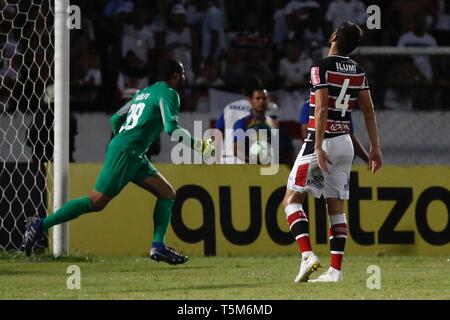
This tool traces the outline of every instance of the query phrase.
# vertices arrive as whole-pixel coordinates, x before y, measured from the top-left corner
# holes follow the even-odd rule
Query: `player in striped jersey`
[[[378,137],[375,113],[365,72],[357,63],[347,57],[358,45],[362,37],[362,30],[352,22],[344,22],[333,34],[330,38],[329,56],[321,61],[311,69],[311,107],[307,137],[288,179],[286,195],[283,201],[288,223],[301,251],[301,266],[295,282],[307,282],[311,273],[320,266],[320,261],[314,253],[310,242],[308,217],[302,208],[302,204],[309,193],[317,198],[325,197],[327,205],[327,209],[330,219],[330,235],[331,267],[317,279],[308,281],[321,282],[336,282],[342,280],[341,267],[347,232],[347,225],[344,210],[344,201],[349,199],[349,180],[354,151],[350,135],[350,114],[355,106],[359,105],[363,112],[371,143],[369,155],[369,167],[374,174],[382,166],[382,157]]]

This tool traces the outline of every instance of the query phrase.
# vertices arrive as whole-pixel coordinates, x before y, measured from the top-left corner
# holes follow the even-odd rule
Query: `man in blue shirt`
[[[271,129],[278,129],[278,125],[277,122],[266,114],[268,103],[268,97],[267,90],[262,86],[255,86],[249,98],[249,100],[251,107],[251,113],[237,121],[234,125],[233,129],[235,133],[234,138],[234,155],[246,163],[250,163],[253,157],[258,156],[258,162],[261,162],[260,155],[260,149],[264,147],[264,142],[269,144],[265,146],[270,146]],[[260,130],[266,130],[268,141],[264,141],[262,145],[259,136]],[[249,129],[253,129],[256,133],[254,137],[250,135],[244,136],[243,134],[248,132]],[[244,146],[244,150],[239,150],[240,144],[238,143],[243,138],[242,146]],[[236,130],[242,129],[240,133]],[[249,141],[247,142],[247,137]]]
[[[252,113],[252,106],[251,101],[254,91],[258,89],[265,89],[260,79],[255,76],[250,76],[242,91],[244,97],[227,105],[224,109],[223,113],[217,121],[215,127],[222,133],[223,143],[223,150],[219,148],[221,163],[226,164],[243,164],[245,161],[235,156],[234,149],[234,142],[233,137],[234,133],[233,128],[237,121],[248,116]],[[266,115],[270,116],[271,118],[276,119],[278,111],[278,106],[270,101],[267,101]]]

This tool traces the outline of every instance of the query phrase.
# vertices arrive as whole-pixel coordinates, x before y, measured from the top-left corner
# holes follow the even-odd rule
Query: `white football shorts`
[[[322,172],[318,165],[315,153],[306,154],[307,142],[303,145],[288,179],[287,188],[294,191],[302,192],[306,192],[317,198],[323,196],[326,198],[334,198],[344,200],[349,200],[349,189],[350,173],[354,155],[353,145],[349,134],[348,134],[324,140],[322,145],[323,149],[328,155],[332,163],[329,167],[330,173]]]

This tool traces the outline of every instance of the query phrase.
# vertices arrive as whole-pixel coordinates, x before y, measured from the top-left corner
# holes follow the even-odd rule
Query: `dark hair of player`
[[[182,63],[174,59],[168,59],[162,62],[161,73],[162,80],[166,81],[170,80],[174,73],[178,73],[181,74],[183,70]]]
[[[341,24],[336,31],[336,42],[339,54],[344,55],[348,55],[355,50],[361,41],[363,36],[363,32],[361,28],[357,25],[349,21],[348,21]]]
[[[247,79],[247,80],[244,86],[243,91],[243,95],[250,98],[252,97],[254,92],[257,91],[261,91],[266,90],[261,80],[261,79],[256,76],[252,76]]]

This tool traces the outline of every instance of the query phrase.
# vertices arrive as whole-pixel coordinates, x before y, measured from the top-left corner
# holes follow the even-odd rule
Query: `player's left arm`
[[[130,100],[123,106],[111,117],[110,122],[114,136],[118,133],[121,127],[126,120],[129,111],[131,106],[131,100]]]
[[[354,129],[353,122],[351,115],[350,116],[350,135],[352,142],[355,154],[356,155],[361,158],[364,162],[369,163],[369,156],[368,152],[364,146],[358,138],[354,133]]]
[[[354,149],[355,153],[355,155],[359,156],[364,162],[369,163],[369,155],[367,151],[358,138],[352,132],[350,135]]]
[[[366,89],[360,91],[358,99],[358,103],[360,107],[364,114],[365,122],[368,133],[370,138],[371,146],[369,153],[369,169],[374,173],[380,169],[383,162],[380,145],[378,135],[377,125],[373,102],[371,97],[370,90]]]

